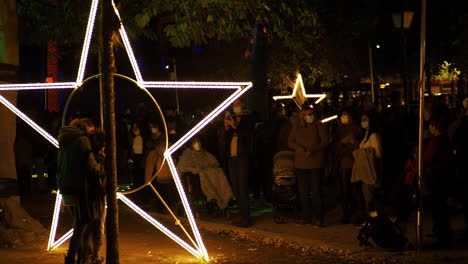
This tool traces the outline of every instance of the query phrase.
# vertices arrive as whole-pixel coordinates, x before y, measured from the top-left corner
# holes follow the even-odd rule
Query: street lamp
[[[403,43],[402,42],[403,62],[403,67],[404,67],[402,76],[403,82],[404,96],[405,104],[409,104],[408,97],[408,72],[407,53],[406,49],[407,43],[405,32],[407,30],[411,27],[412,20],[414,15],[414,11],[400,11],[402,12],[393,13],[392,16],[394,27],[401,30],[402,37]]]
[[[414,14],[414,12],[412,11],[400,11],[402,12],[393,13],[392,15],[393,23],[395,28],[409,29],[411,26],[412,21]]]

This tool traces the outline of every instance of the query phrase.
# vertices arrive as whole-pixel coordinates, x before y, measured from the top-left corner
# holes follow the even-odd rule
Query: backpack
[[[360,246],[372,246],[369,240],[370,237],[374,243],[378,246],[382,248],[396,250],[407,250],[412,248],[412,246],[409,242],[406,236],[401,232],[400,228],[387,217],[381,216],[376,217],[371,217],[367,220],[365,222],[359,230],[358,239],[360,243]]]

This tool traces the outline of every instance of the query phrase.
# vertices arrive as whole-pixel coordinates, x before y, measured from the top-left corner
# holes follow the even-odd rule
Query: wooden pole
[[[106,230],[106,264],[119,264],[118,235],[118,215],[117,196],[116,192],[117,188],[117,164],[115,110],[115,95],[114,84],[115,62],[113,37],[116,33],[119,27],[119,23],[112,5],[112,0],[101,0],[102,20],[102,59],[100,64],[100,68],[102,73],[102,78],[104,101],[104,126],[106,133],[106,155],[105,168],[107,180],[107,207]]]

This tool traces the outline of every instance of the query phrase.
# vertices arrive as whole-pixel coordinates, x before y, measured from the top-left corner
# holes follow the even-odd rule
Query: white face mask
[[[361,125],[364,129],[368,129],[369,127],[369,122],[367,121],[363,121],[362,120]]]
[[[154,134],[157,134],[159,132],[157,128],[151,128],[151,132]]]
[[[349,122],[349,116],[345,115],[341,116],[341,123],[344,124],[348,124]]]
[[[304,118],[306,123],[313,123],[315,118],[314,117],[313,115],[306,115]]]
[[[239,114],[242,113],[242,107],[233,107],[233,110],[235,114]]]
[[[201,144],[198,142],[197,142],[193,144],[193,149],[197,151],[200,151],[201,149]]]

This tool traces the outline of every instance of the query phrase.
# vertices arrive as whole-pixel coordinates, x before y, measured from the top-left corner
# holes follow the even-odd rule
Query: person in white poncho
[[[194,139],[191,143],[182,153],[177,164],[177,169],[181,174],[188,172],[200,175],[200,180],[201,190],[206,197],[208,202],[212,202],[215,201],[219,208],[224,209],[228,206],[229,201],[232,199],[233,195],[232,191],[225,174],[214,155],[202,148],[200,139]]]

